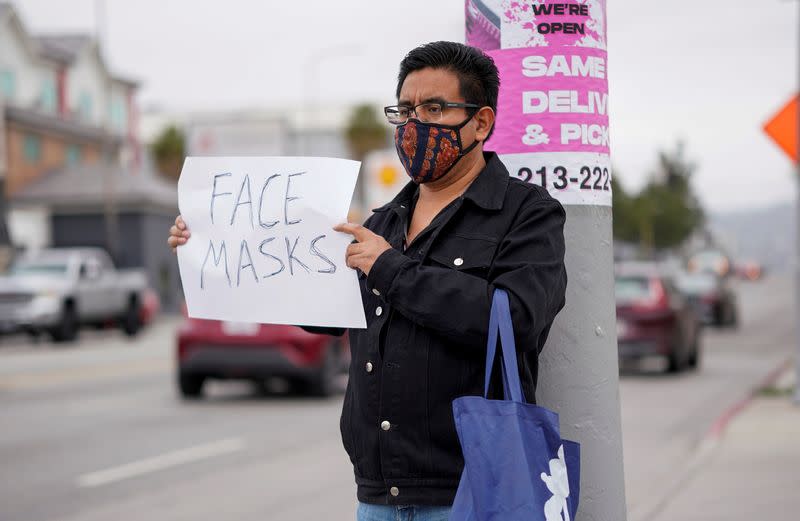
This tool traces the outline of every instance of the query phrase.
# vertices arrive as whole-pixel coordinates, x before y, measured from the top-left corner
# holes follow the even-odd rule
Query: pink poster
[[[499,70],[501,82],[495,131],[485,148],[497,152],[512,174],[526,181],[543,185],[564,204],[611,205],[610,166],[609,103],[607,73],[605,0],[536,0],[525,2],[506,0],[466,0],[467,43],[485,50],[492,56]]]

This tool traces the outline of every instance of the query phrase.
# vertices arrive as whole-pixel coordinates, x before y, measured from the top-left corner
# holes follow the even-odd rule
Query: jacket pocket
[[[497,242],[487,237],[479,237],[454,234],[440,238],[430,251],[428,257],[435,263],[455,270],[472,274],[485,278],[491,265],[497,246]]]
[[[357,467],[357,456],[355,452],[355,445],[353,437],[353,431],[352,427],[353,419],[353,404],[352,391],[348,385],[343,404],[342,413],[340,417],[340,430],[343,446],[349,457],[351,462],[356,468],[357,473],[359,473]]]

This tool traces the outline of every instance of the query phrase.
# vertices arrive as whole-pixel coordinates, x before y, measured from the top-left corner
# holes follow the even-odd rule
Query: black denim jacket
[[[382,504],[451,505],[464,463],[453,420],[451,403],[458,396],[483,394],[485,349],[492,292],[496,286],[509,291],[523,388],[528,402],[535,402],[538,359],[554,318],[563,306],[567,280],[564,262],[564,208],[541,187],[512,179],[495,153],[485,153],[487,166],[462,196],[440,213],[404,252],[404,240],[417,187],[410,183],[388,204],[375,210],[364,226],[385,238],[393,247],[378,258],[367,277],[361,276],[360,281],[368,328],[349,330],[352,358],[340,425],[344,446],[353,464],[360,502]],[[500,378],[492,378],[491,397],[500,397]]]

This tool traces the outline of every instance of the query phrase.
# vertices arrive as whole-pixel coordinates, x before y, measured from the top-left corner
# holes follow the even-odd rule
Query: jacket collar
[[[502,209],[509,180],[509,173],[495,152],[483,152],[486,166],[463,194],[463,198],[470,200],[479,207],[488,210],[498,210]],[[373,209],[373,212],[383,212],[400,207],[408,208],[419,188],[415,183],[409,181],[390,202],[378,208]]]

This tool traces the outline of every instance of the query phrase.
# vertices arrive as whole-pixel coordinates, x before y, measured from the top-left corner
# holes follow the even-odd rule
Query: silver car
[[[32,334],[47,332],[56,341],[73,341],[77,336],[80,325],[102,326],[112,322],[119,325],[126,334],[132,336],[138,332],[141,326],[141,315],[142,293],[147,285],[145,274],[138,270],[116,270],[107,252],[98,248],[54,248],[24,254],[13,262],[8,274],[0,279],[0,331],[26,331]]]

